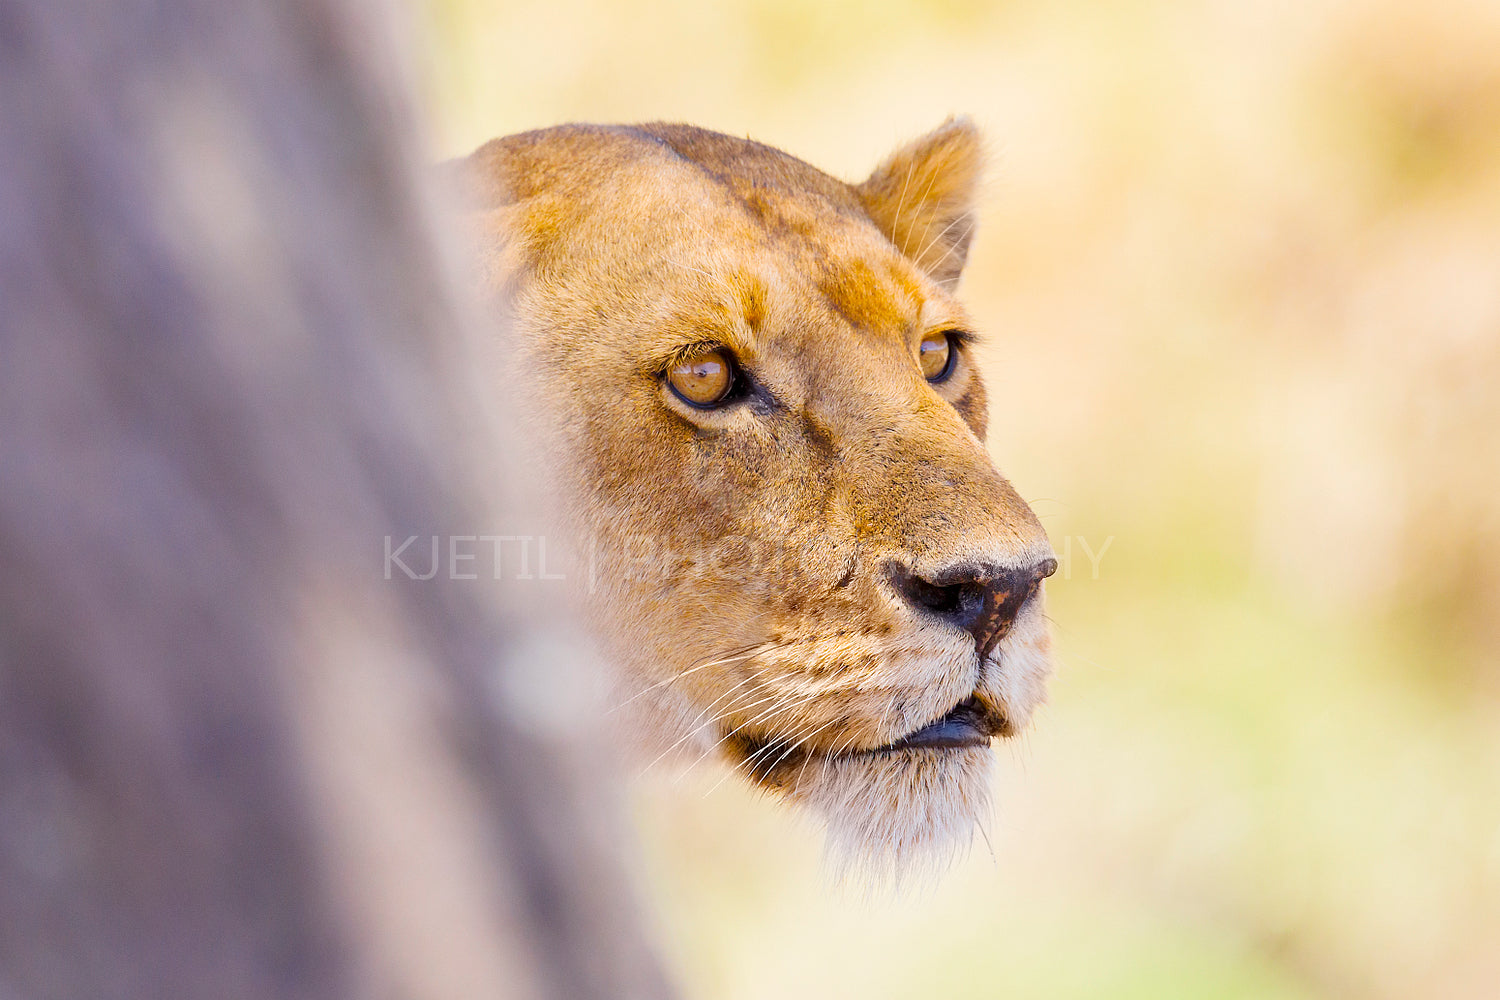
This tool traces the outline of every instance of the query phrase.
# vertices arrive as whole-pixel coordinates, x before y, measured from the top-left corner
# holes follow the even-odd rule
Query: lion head
[[[749,781],[822,817],[838,854],[898,870],[966,844],[987,808],[992,741],[1021,731],[1044,696],[1050,649],[1040,589],[1057,565],[1040,522],[986,455],[986,395],[971,351],[978,332],[954,294],[974,227],[972,200],[982,158],[975,128],[957,119],[894,153],[862,183],[850,186],[772,147],[684,125],[566,126],[493,140],[462,162],[470,193],[480,201],[489,287],[503,295],[512,319],[506,354],[557,465],[558,495],[594,566],[582,605],[618,673],[625,729],[656,749],[719,758]]]

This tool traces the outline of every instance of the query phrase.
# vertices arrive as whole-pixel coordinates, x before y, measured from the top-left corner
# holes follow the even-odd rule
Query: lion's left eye
[[[921,342],[918,351],[919,363],[924,376],[930,383],[939,383],[945,381],[952,373],[957,352],[953,348],[952,335],[947,332],[928,334]]]

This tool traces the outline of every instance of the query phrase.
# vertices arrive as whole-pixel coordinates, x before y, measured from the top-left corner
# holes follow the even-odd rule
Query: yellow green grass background
[[[937,885],[889,900],[833,890],[820,875],[817,831],[708,769],[633,786],[643,881],[666,956],[692,998],[1389,998],[1500,998],[1500,6],[1492,2],[929,2],[426,0],[413,23],[434,156],[462,153],[495,135],[566,121],[683,120],[775,144],[846,179],[860,179],[888,150],[956,113],[969,113],[989,137],[991,169],[963,293],[983,329],[994,458],[1041,515],[1066,566],[1048,588],[1059,659],[1052,700],[1026,738],[1002,749],[995,818],[984,841]]]

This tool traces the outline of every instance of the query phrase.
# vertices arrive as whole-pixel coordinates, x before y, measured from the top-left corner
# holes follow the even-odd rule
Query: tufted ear
[[[897,150],[877,167],[868,179],[855,188],[869,214],[891,242],[935,280],[947,286],[956,283],[965,262],[975,223],[973,203],[982,168],[982,144],[977,128],[965,117],[951,118],[935,130]]]

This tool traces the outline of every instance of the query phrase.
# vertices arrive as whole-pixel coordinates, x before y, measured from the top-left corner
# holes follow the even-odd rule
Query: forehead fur
[[[470,160],[469,190],[479,204],[493,209],[513,206],[503,220],[517,235],[530,266],[556,272],[574,265],[580,257],[647,262],[672,245],[690,247],[695,260],[713,262],[719,247],[732,247],[736,265],[714,275],[733,284],[752,326],[765,316],[767,281],[750,270],[756,247],[778,264],[810,279],[827,307],[856,329],[889,332],[914,324],[925,299],[942,293],[912,261],[898,252],[876,220],[860,190],[774,148],[752,141],[685,125],[651,124],[639,126],[565,126],[498,139],[479,150]],[[621,204],[629,204],[641,223],[624,232],[614,224]]]
[[[472,196],[491,207],[526,200],[545,193],[574,194],[609,187],[611,176],[631,176],[633,167],[647,161],[655,169],[673,163],[682,169],[670,178],[673,189],[696,179],[717,186],[771,230],[799,231],[798,223],[781,210],[787,202],[823,199],[832,210],[869,220],[856,189],[777,149],[756,142],[686,125],[654,123],[635,126],[565,125],[497,139],[478,150],[473,158],[486,168],[476,172]]]

